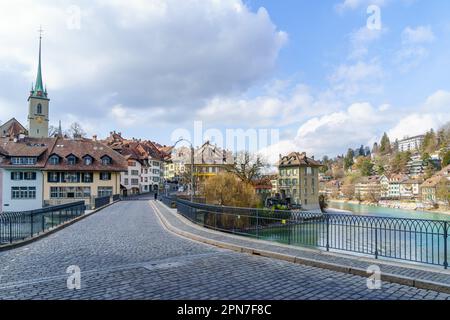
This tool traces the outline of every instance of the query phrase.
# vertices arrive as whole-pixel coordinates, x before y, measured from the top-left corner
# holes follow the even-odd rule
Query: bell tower
[[[37,77],[36,82],[34,86],[32,86],[28,100],[29,104],[28,121],[29,136],[36,138],[44,138],[48,137],[49,121],[49,105],[50,99],[48,98],[47,89],[44,87],[42,79],[41,58],[42,29],[42,28],[39,31],[40,35],[39,40],[39,56]]]

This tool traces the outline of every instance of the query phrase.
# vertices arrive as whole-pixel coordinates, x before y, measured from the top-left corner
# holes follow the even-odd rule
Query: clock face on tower
[[[37,118],[36,116],[36,121],[40,124],[42,124],[44,120],[43,117],[39,116]]]

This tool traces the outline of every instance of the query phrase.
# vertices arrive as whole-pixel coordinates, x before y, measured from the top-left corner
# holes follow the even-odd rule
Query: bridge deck
[[[236,253],[195,242],[175,235],[163,228],[148,201],[122,201],[50,236],[27,246],[0,253],[0,299],[234,299],[238,300],[249,299],[449,299],[449,295],[428,290],[423,290],[397,284],[383,283],[382,290],[368,290],[366,284],[366,278],[272,259]],[[81,268],[81,290],[68,290],[66,283],[67,277],[66,268],[75,264]]]

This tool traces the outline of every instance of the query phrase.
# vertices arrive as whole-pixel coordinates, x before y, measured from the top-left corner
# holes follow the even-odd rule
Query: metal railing
[[[403,260],[418,263],[442,266],[448,268],[449,235],[450,221],[363,216],[357,216],[346,214],[323,214],[261,209],[238,208],[207,205],[174,198],[161,197],[166,206],[175,202],[178,212],[193,222],[205,227],[225,232],[293,245],[323,248],[328,251],[344,251],[371,256]]]
[[[85,214],[86,207],[84,201],[68,204],[43,208],[41,209],[23,212],[9,212],[0,214],[0,245],[27,239],[51,229]]]
[[[112,197],[113,196],[104,196],[102,197],[98,197],[94,199],[94,208],[96,209],[102,207],[111,203]]]

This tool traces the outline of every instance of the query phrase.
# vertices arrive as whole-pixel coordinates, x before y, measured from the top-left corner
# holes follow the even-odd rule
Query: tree
[[[368,176],[372,175],[374,165],[371,161],[370,158],[364,157],[358,157],[356,162],[354,166],[359,170],[362,176]]]
[[[269,166],[265,159],[261,156],[257,154],[252,154],[247,151],[243,151],[236,154],[234,164],[231,166],[227,166],[226,168],[228,172],[232,173],[242,181],[242,182],[252,184],[256,180],[261,178],[263,170],[269,167]]]
[[[450,181],[444,178],[443,177],[440,182],[437,184],[436,189],[436,195],[437,199],[445,203],[447,205],[445,206],[450,206]]]
[[[427,161],[427,164],[425,168],[424,177],[425,180],[431,178],[435,172],[436,170],[434,166],[431,161]]]
[[[55,137],[59,132],[59,131],[58,127],[56,127],[52,125],[50,125],[48,131],[49,138],[50,137]]]
[[[328,207],[328,199],[326,195],[321,194],[320,196],[319,194],[319,202],[320,208],[322,212],[326,212],[326,208]]]
[[[382,155],[387,154],[391,153],[391,146],[389,137],[388,137],[387,133],[384,133],[382,138],[381,141],[379,151]]]
[[[444,167],[450,164],[450,151],[445,152],[442,156],[442,167]]]
[[[411,159],[411,154],[408,150],[407,152],[402,152],[396,153],[394,157],[392,158],[390,163],[391,169],[391,173],[405,173],[407,164]]]
[[[365,155],[365,150],[363,145],[361,145],[358,151],[359,156],[360,156],[364,157]]]
[[[437,150],[438,144],[437,136],[432,128],[430,131],[425,134],[424,140],[421,147],[421,154],[423,155],[426,153],[430,154],[434,153]]]
[[[79,138],[86,137],[86,133],[83,129],[79,123],[75,122],[73,123],[72,123],[69,130],[68,135],[73,138]]]
[[[354,155],[354,151],[352,149],[348,149],[347,153],[344,159],[344,168],[346,171],[352,167],[354,163],[354,159],[353,161]]]
[[[212,177],[211,177],[206,180],[204,192],[207,204],[238,207],[247,207],[252,208],[258,206],[259,200],[252,185],[248,183],[243,182],[232,173],[221,173]]]
[[[372,149],[372,154],[376,154],[375,155],[379,153],[379,147],[377,142],[375,142]]]

